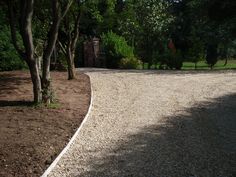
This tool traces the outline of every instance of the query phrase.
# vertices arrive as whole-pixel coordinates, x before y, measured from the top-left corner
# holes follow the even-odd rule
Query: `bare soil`
[[[52,72],[53,88],[55,92],[55,96],[58,100],[59,106],[54,104],[54,108],[50,108],[36,107],[32,105],[32,86],[29,74],[27,71],[14,71],[12,72],[0,72],[0,155],[0,176],[6,177],[17,176],[22,176],[26,177],[31,176],[40,176],[52,162],[65,146],[76,130],[80,125],[88,109],[90,102],[90,84],[89,77],[82,73],[78,73],[77,80],[69,81],[67,79],[67,73],[63,72]]]

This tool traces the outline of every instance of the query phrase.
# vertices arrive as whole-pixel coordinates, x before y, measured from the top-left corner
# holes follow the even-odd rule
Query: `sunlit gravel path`
[[[124,176],[135,177],[228,177],[236,175],[236,71],[208,71],[204,72],[184,71],[137,71],[115,70],[89,69],[83,69],[90,77],[94,96],[91,114],[73,144],[56,166],[49,176],[60,177],[66,176],[93,177],[97,176],[102,177],[120,177]]]

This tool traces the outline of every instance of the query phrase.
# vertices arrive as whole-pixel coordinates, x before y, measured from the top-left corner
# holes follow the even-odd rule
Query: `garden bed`
[[[32,105],[31,100],[33,99],[32,92],[32,86],[30,77],[27,71],[14,71],[12,72],[0,72],[0,155],[0,176],[8,177],[9,176],[40,176],[52,162],[65,146],[78,128],[87,112],[90,102],[90,85],[89,76],[78,72],[78,79],[73,81],[67,81],[67,73],[63,72],[52,72],[53,87],[55,92],[55,96],[58,100],[58,104],[52,104],[51,108],[45,108]]]

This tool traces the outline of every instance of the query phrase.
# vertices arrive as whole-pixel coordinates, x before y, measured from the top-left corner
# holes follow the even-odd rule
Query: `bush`
[[[11,38],[9,30],[7,26],[4,26],[0,27],[0,65],[0,71],[18,70],[21,69],[27,68],[27,67],[24,61],[20,58],[11,42]]]
[[[160,69],[164,68],[163,67],[162,65],[166,65],[167,67],[167,69],[175,69],[180,70],[182,68],[183,64],[183,58],[180,50],[177,50],[177,52],[175,54],[170,51],[171,50],[167,50],[161,57],[161,62]]]
[[[107,63],[107,67],[110,68],[118,68],[119,66],[120,60],[123,58],[134,57],[133,48],[129,46],[124,38],[112,32],[107,32],[109,33],[104,34],[101,36],[102,42],[102,48],[106,56]]]
[[[128,57],[126,58],[122,58],[120,61],[119,67],[122,69],[137,69],[142,63],[141,61],[134,57]]]

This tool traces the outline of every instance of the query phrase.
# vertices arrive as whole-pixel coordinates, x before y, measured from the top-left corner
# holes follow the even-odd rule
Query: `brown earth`
[[[15,176],[22,176],[26,177],[31,176],[40,176],[52,162],[65,146],[80,125],[88,109],[90,101],[90,85],[89,76],[78,72],[78,79],[73,81],[67,81],[67,73],[63,72],[52,72],[53,87],[55,92],[55,98],[58,99],[59,105],[53,105],[55,108],[46,108],[33,106],[31,102],[32,98],[32,86],[30,77],[27,71],[14,71],[12,72],[0,72],[0,155],[0,176],[6,177]]]

